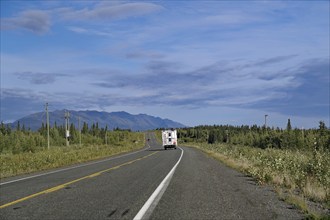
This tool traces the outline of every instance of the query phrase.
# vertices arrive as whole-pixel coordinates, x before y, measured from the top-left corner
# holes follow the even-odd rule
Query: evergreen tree
[[[208,139],[208,143],[211,144],[216,143],[217,142],[217,138],[215,132],[215,130],[211,130],[209,133]]]
[[[10,135],[12,132],[12,130],[9,124],[7,124],[6,129],[6,134]]]
[[[291,131],[292,129],[290,118],[289,117],[286,128],[287,131]]]
[[[330,135],[328,130],[323,120],[319,122],[318,137],[318,148],[324,150],[322,149],[327,149],[329,148],[330,140]],[[327,134],[328,132],[328,136]]]
[[[85,122],[84,121],[83,127],[81,132],[83,133],[81,134],[87,134],[89,129],[88,128],[88,124]]]
[[[7,133],[6,130],[5,124],[2,122],[1,121],[0,132],[4,135]]]
[[[74,143],[76,142],[78,138],[76,137],[78,137],[75,127],[73,123],[71,123],[69,128],[70,134],[70,140]]]
[[[318,132],[319,130],[319,135],[322,136],[324,136],[326,132],[327,127],[326,126],[324,122],[325,121],[320,121],[319,124],[319,128]]]
[[[21,130],[20,124],[20,120],[19,122],[18,120],[16,130],[19,131]]]

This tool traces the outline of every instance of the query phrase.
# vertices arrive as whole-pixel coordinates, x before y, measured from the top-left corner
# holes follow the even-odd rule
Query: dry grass
[[[102,158],[139,149],[144,146],[144,133],[128,133],[123,141],[121,141],[114,145],[97,145],[79,146],[79,145],[67,147],[53,147],[48,150],[40,151],[34,153],[4,154],[0,155],[1,178],[3,178],[23,174],[60,167]]]
[[[292,194],[287,194],[289,195],[285,196],[284,201],[285,201],[290,204],[293,205],[306,213],[308,213],[308,207],[306,202],[305,199],[299,196]]]
[[[206,152],[211,156],[219,160],[228,166],[235,169],[242,171],[246,171],[250,169],[251,165],[247,160],[241,160],[233,159],[227,156],[221,155],[223,154],[215,153],[210,151]]]
[[[326,199],[327,193],[324,187],[320,187],[318,183],[313,179],[312,178],[308,178],[305,185],[304,185],[302,189],[304,194],[309,198],[312,200],[318,202],[327,200]]]

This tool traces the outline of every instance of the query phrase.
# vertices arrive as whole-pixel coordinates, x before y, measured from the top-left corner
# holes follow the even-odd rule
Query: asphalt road
[[[184,147],[173,150],[164,150],[156,142],[153,134],[147,134],[150,146],[140,151],[99,161],[66,168],[61,170],[54,170],[50,173],[44,172],[39,176],[31,175],[5,179],[1,181],[0,190],[0,219],[133,219],[160,187],[160,192],[147,208],[143,218],[156,219],[303,219],[303,215],[277,198],[274,192],[269,188],[259,186],[250,178],[225,166],[195,149]],[[172,168],[177,165],[176,169]]]

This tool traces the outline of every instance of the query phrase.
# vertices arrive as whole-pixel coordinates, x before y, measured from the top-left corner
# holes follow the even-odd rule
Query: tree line
[[[15,128],[11,128],[11,126],[2,122],[1,121],[0,130],[0,154],[9,153],[17,154],[23,152],[35,152],[47,148],[48,136],[47,124],[42,123],[40,128],[36,131],[32,131],[31,129],[26,129],[26,127],[18,122]],[[111,143],[112,144],[118,144],[123,141],[132,130],[116,128],[110,131],[107,126],[105,128],[101,128],[97,122],[90,126],[85,121],[81,129],[76,128],[73,123],[70,124],[69,129],[70,133],[69,140],[70,144],[77,145],[81,144],[86,145],[90,145],[92,144],[99,145]],[[55,121],[54,126],[50,127],[49,132],[50,146],[66,146],[66,141],[65,137],[66,133],[66,129],[64,125],[57,125]]]
[[[178,137],[184,142],[206,142],[210,144],[221,143],[226,143],[236,145],[241,145],[252,146],[265,149],[266,148],[291,149],[299,149],[306,150],[310,149],[321,150],[330,150],[330,131],[326,126],[324,122],[320,120],[318,129],[304,129],[292,128],[290,118],[287,124],[286,129],[265,127],[266,126],[259,126],[255,125],[251,126],[237,126],[223,125],[203,126],[199,126],[191,128],[183,128],[178,130]]]

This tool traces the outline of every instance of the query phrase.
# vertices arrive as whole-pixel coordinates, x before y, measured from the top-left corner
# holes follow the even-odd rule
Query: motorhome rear
[[[165,150],[168,148],[175,148],[176,150],[177,144],[177,131],[173,129],[171,130],[166,130],[162,131],[162,140],[163,146]]]

